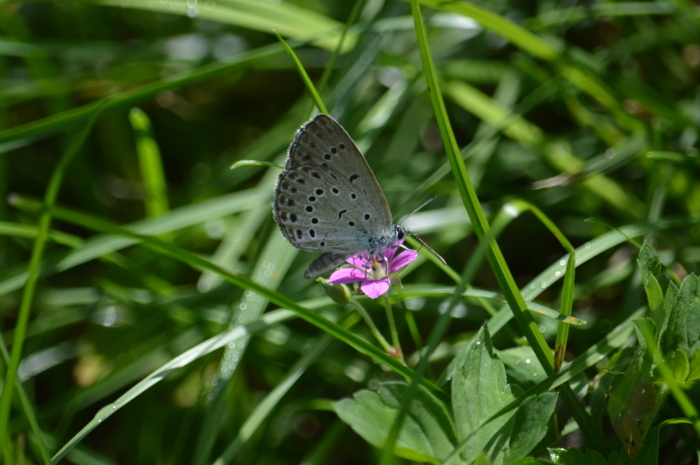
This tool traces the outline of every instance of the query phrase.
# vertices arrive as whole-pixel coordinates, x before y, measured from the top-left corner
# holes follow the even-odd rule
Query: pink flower
[[[369,297],[374,299],[386,293],[392,284],[400,284],[400,279],[391,276],[417,258],[418,254],[415,250],[403,250],[396,256],[397,247],[384,250],[384,256],[388,262],[388,275],[386,264],[366,254],[358,254],[346,260],[353,267],[342,268],[334,272],[329,279],[330,284],[344,284],[356,282],[361,282],[360,290]]]

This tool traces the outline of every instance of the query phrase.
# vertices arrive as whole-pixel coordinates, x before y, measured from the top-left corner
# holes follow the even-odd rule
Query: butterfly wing
[[[273,206],[275,218],[286,238],[295,246],[304,250],[330,252],[342,255],[344,259],[368,248],[372,238],[384,232],[377,232],[376,217],[380,216],[372,199],[360,194],[359,188],[334,169],[313,164],[305,164],[281,172],[275,192]]]
[[[308,164],[316,164],[323,168],[329,168],[344,178],[356,190],[357,194],[371,202],[376,217],[374,223],[378,231],[386,232],[391,230],[393,225],[391,212],[383,192],[364,157],[354,142],[342,126],[329,116],[324,114],[319,114],[300,128],[289,150],[287,169]]]

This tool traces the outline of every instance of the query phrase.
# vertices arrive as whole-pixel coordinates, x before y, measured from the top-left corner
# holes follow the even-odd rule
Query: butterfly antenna
[[[444,260],[442,256],[438,254],[438,253],[422,240],[419,236],[415,234],[410,234],[414,237],[424,246],[428,249],[436,256],[437,256],[444,265],[447,265],[446,261]]]
[[[431,198],[425,202],[405,217],[398,223],[400,225],[408,218],[420,210],[428,204],[433,201],[437,198],[437,195]]]

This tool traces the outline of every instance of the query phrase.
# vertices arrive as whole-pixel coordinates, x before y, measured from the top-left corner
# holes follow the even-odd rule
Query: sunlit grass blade
[[[262,166],[283,169],[284,167],[280,165],[274,163],[262,161],[250,160],[240,160],[231,165],[230,169],[236,169],[245,166]]]
[[[559,9],[545,12],[533,18],[528,21],[528,26],[532,29],[536,30],[569,23],[574,23],[589,18],[610,18],[616,16],[647,16],[668,15],[677,13],[677,9],[670,3],[632,2],[619,3],[599,4]]]
[[[159,147],[153,137],[150,120],[145,112],[136,107],[131,109],[129,117],[136,143],[136,150],[139,162],[141,179],[144,187],[146,212],[148,217],[155,217],[163,215],[169,211],[169,204],[167,194],[167,183],[164,172],[162,159]]]
[[[293,61],[308,91],[312,97],[317,107],[321,113],[328,114],[328,111],[320,96],[299,59],[290,46],[284,40],[279,33],[275,32],[279,41],[280,41],[287,53]]]
[[[275,3],[262,2],[254,0],[218,0],[193,4],[185,0],[172,0],[167,3],[153,2],[143,2],[139,0],[94,0],[94,3],[125,8],[155,11],[189,17],[195,16],[204,19],[269,33],[276,29],[286,36],[298,39],[320,38],[313,40],[317,46],[332,50],[336,47],[342,24],[330,18],[295,4],[285,2]],[[351,35],[346,43],[349,48],[354,43],[355,37]]]

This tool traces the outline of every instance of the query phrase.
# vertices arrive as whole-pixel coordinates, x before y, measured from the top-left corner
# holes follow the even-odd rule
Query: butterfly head
[[[394,245],[397,242],[401,243],[410,235],[410,231],[402,226],[400,225],[395,225],[394,228],[394,233],[395,237],[393,243],[394,241]]]

